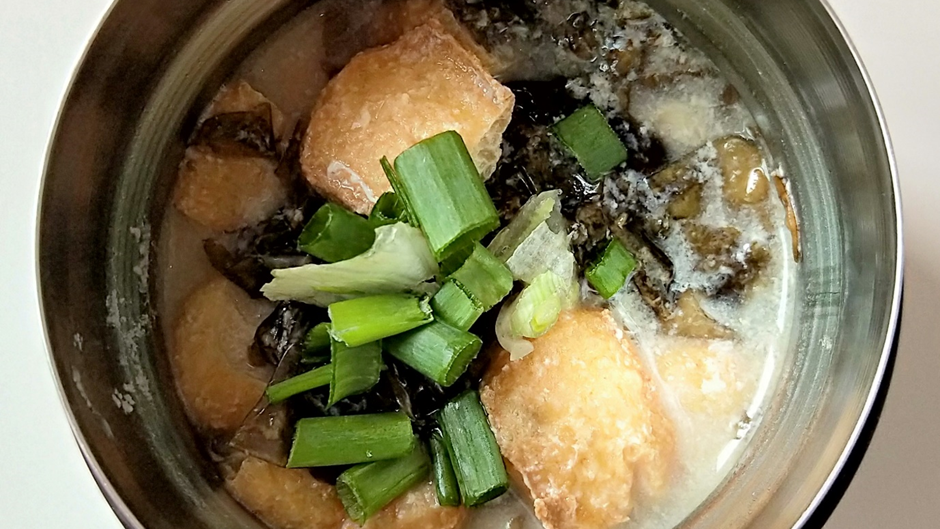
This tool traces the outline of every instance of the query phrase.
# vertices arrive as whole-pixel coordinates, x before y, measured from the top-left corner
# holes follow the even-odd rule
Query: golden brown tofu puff
[[[509,363],[495,362],[498,370],[485,380],[480,394],[503,456],[525,483],[516,485],[530,494],[537,516],[548,529],[605,529],[629,519],[638,492],[651,496],[662,492],[670,478],[674,447],[673,427],[662,414],[658,397],[634,350],[607,311],[580,309],[563,313],[553,328],[545,335],[533,341],[534,351],[522,359]]]
[[[209,148],[189,147],[180,168],[174,196],[174,205],[189,218],[208,228],[217,231],[230,231],[255,224],[271,216],[286,201],[286,189],[275,174],[276,166],[274,161],[264,158],[214,154]]]
[[[185,301],[175,324],[170,358],[179,391],[191,420],[205,429],[222,432],[232,432],[238,427],[262,395],[271,369],[251,367],[248,361],[249,348],[253,341],[256,329],[271,310],[268,303],[253,300],[242,290],[224,278],[218,277],[195,291]]]
[[[207,147],[193,146],[188,148],[180,167],[173,200],[177,209],[196,222],[215,231],[230,231],[257,223],[272,215],[287,199],[286,189],[276,174],[276,162],[262,157],[215,154]],[[283,115],[268,99],[244,82],[237,82],[230,86],[223,87],[203,115],[203,120],[219,114],[251,110],[262,104],[271,104],[273,125],[277,133],[283,125]]]
[[[413,488],[395,500],[377,513],[362,526],[350,520],[345,522],[342,529],[457,529],[464,525],[467,513],[466,508],[456,507],[441,507],[438,503],[435,489],[432,483],[428,481]]]
[[[707,340],[690,338],[675,337],[665,340],[662,354],[657,355],[656,362],[659,374],[666,386],[673,391],[684,409],[691,413],[702,414],[716,421],[743,416],[755,391],[757,382],[755,375],[756,362],[752,356],[743,353],[734,342],[726,340]]]
[[[379,196],[391,188],[378,161],[384,156],[392,160],[403,151],[418,142],[442,132],[454,130],[461,134],[477,167],[485,178],[492,172],[500,155],[501,136],[510,120],[514,97],[511,91],[488,74],[477,58],[465,49],[450,35],[426,24],[412,30],[393,44],[360,53],[326,86],[317,103],[305,138],[301,161],[306,179],[322,194],[361,214],[367,214]]]
[[[234,498],[273,529],[340,529],[345,517],[345,512],[333,486],[315,479],[308,471],[299,469],[287,469],[250,456],[242,464],[235,476],[226,482],[226,488]]]
[[[375,29],[376,42],[382,44],[393,42],[405,33],[419,26],[426,24],[430,25],[441,31],[452,35],[463,47],[477,56],[490,73],[496,73],[498,66],[493,57],[480,45],[476,42],[472,35],[456,18],[451,10],[447,8],[441,0],[400,0],[384,3],[372,25]]]

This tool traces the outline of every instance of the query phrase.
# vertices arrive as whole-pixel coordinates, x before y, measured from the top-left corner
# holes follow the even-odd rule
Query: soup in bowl
[[[867,127],[820,139],[814,85],[789,87],[786,78],[809,72],[784,70],[740,20],[750,12],[714,6],[676,19],[674,6],[627,2],[489,2],[413,0],[261,6],[228,1],[205,12],[169,11],[153,31],[168,39],[181,20],[201,21],[165,58],[144,54],[129,80],[147,88],[146,104],[135,115],[128,85],[114,101],[129,106],[127,118],[91,104],[80,74],[63,116],[44,192],[41,236],[44,297],[50,336],[70,335],[71,356],[56,359],[86,453],[117,512],[129,526],[406,527],[568,527],[791,526],[813,509],[870,408],[888,353],[898,286],[895,210],[891,173],[888,155],[870,99]],[[112,158],[67,142],[70,112],[127,120]],[[63,150],[98,168],[99,186],[70,196],[55,175]],[[825,170],[852,168],[868,155],[881,162],[868,187],[849,185]],[[64,220],[61,201],[104,220],[69,226],[64,237],[50,235]],[[77,270],[63,267],[60,245],[83,236]],[[879,206],[871,220],[855,217],[834,198]],[[869,354],[850,362],[845,347],[874,331]],[[80,317],[49,318],[53,310],[75,311],[89,295],[100,300]],[[863,251],[876,266],[863,271],[846,257]],[[882,149],[833,151],[831,142],[857,143]],[[877,268],[882,281],[851,289]],[[723,41],[708,40],[717,26],[729,33]]]

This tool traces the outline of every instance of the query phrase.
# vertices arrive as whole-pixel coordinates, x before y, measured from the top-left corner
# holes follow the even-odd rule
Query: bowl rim
[[[858,50],[845,27],[828,0],[816,0],[829,18],[851,55],[851,59],[861,76],[869,99],[876,116],[885,150],[885,154],[891,178],[896,244],[894,259],[895,267],[891,297],[891,309],[878,366],[870,387],[860,416],[844,448],[825,481],[793,527],[797,529],[805,527],[813,515],[831,492],[836,481],[843,472],[872,416],[882,386],[889,382],[888,366],[895,352],[899,336],[905,260],[904,249],[902,204],[899,175],[895,151],[884,112],[871,78]]]
[[[838,36],[846,46],[865,86],[865,93],[876,116],[890,175],[896,246],[893,258],[895,269],[891,294],[891,308],[878,365],[858,420],[835,464],[813,499],[793,525],[794,529],[803,529],[833,490],[834,485],[843,472],[871,420],[878,418],[871,415],[878,403],[879,393],[890,380],[888,368],[898,346],[905,261],[903,231],[902,201],[896,155],[885,115],[869,73],[847,30],[828,0],[807,0],[817,3],[837,31]],[[114,0],[102,15],[73,68],[48,139],[44,156],[35,215],[40,221],[34,225],[34,263],[36,275],[36,290],[48,368],[54,381],[58,399],[80,452],[96,484],[118,520],[128,529],[146,529],[126,503],[95,457],[66,395],[64,382],[56,364],[50,336],[41,280],[40,241],[42,226],[43,197],[46,191],[48,176],[65,111],[69,104],[79,75],[86,66],[87,58],[95,47],[100,34],[121,0]]]

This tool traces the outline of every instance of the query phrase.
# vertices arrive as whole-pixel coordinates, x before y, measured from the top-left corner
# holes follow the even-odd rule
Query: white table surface
[[[84,47],[107,8],[110,0],[4,0],[0,27],[0,153],[0,375],[0,528],[94,528],[117,529],[121,526],[98,491],[71,436],[55,390],[41,332],[35,279],[34,244],[37,193],[46,146],[65,89]],[[940,351],[940,328],[935,311],[940,294],[940,249],[937,231],[940,221],[940,180],[937,151],[940,145],[940,34],[935,26],[940,18],[940,3],[914,0],[831,0],[861,53],[879,93],[895,143],[904,196],[907,251],[905,317],[894,377],[880,426],[856,478],[826,528],[940,528]]]

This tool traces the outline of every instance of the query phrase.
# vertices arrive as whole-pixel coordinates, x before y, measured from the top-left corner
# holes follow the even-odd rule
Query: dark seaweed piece
[[[258,402],[227,443],[227,449],[239,451],[281,466],[286,466],[292,435],[292,431],[288,408],[285,403],[270,404],[266,395],[262,395]],[[268,386],[284,381],[301,372],[302,349],[295,347],[288,349],[278,363],[268,383]]]
[[[614,221],[602,206],[596,202],[591,202],[578,209],[574,219],[569,228],[568,238],[577,263],[582,269],[594,261],[597,255],[611,235],[611,227]]]
[[[272,279],[271,270],[304,265],[313,262],[311,257],[297,248],[297,241],[307,219],[319,202],[311,199],[303,208],[287,208],[283,209],[270,218],[256,225],[225,234],[215,239],[207,239],[203,245],[211,264],[227,278],[256,298],[262,297],[260,288]]]
[[[571,96],[565,87],[566,80],[562,77],[545,81],[525,81],[513,82],[506,84],[517,96],[513,111],[513,119],[504,135],[503,154],[495,173],[487,182],[487,188],[504,222],[510,220],[530,197],[547,190],[557,189],[562,191],[562,212],[569,220],[573,218],[579,206],[597,194],[599,186],[588,183],[579,164],[550,132],[551,125],[583,105],[583,101]]]
[[[443,388],[408,366],[390,357],[385,358],[387,366],[376,386],[366,393],[348,397],[328,407],[329,388],[321,388],[290,398],[289,402],[292,419],[308,417],[379,413],[401,410],[412,419],[416,433],[423,438],[428,438],[436,425],[434,415],[451,399],[467,389],[478,388],[490,358],[482,353],[473,361],[465,374],[451,387]]]
[[[610,124],[628,150],[629,155],[625,167],[647,175],[651,175],[666,165],[668,161],[666,149],[661,139],[643,128],[632,118],[619,115],[609,119]]]
[[[593,60],[601,49],[599,44],[601,39],[595,30],[597,17],[592,13],[582,12],[570,14],[565,24],[561,25],[561,34],[556,37],[557,41],[579,58],[585,61]]]
[[[355,414],[392,412],[399,409],[399,404],[397,400],[386,369],[382,374],[377,384],[368,392],[348,397],[341,400],[332,406],[328,406],[329,398],[329,388],[325,387],[303,393],[290,399],[291,413],[294,419],[309,417],[350,415]]]
[[[539,81],[514,81],[506,84],[511,90],[515,96],[515,102],[512,117],[513,122],[522,122],[532,125],[539,125],[550,126],[578,110],[585,102],[572,96],[566,87],[568,80],[563,77],[557,77],[552,79]]]
[[[272,313],[260,324],[255,334],[255,338],[251,348],[251,355],[252,361],[262,360],[277,366],[283,358],[291,357],[296,354],[297,358],[301,358],[306,334],[312,326],[326,319],[326,313],[324,309],[296,302],[279,302]]]
[[[739,253],[738,259],[731,267],[733,271],[726,282],[718,288],[717,295],[738,299],[746,293],[772,259],[771,253],[765,246],[754,243],[747,243]]]
[[[273,128],[272,109],[270,104],[263,103],[248,111],[234,112],[218,114],[203,121],[193,135],[189,144],[207,146],[219,155],[277,157],[276,140]]]

